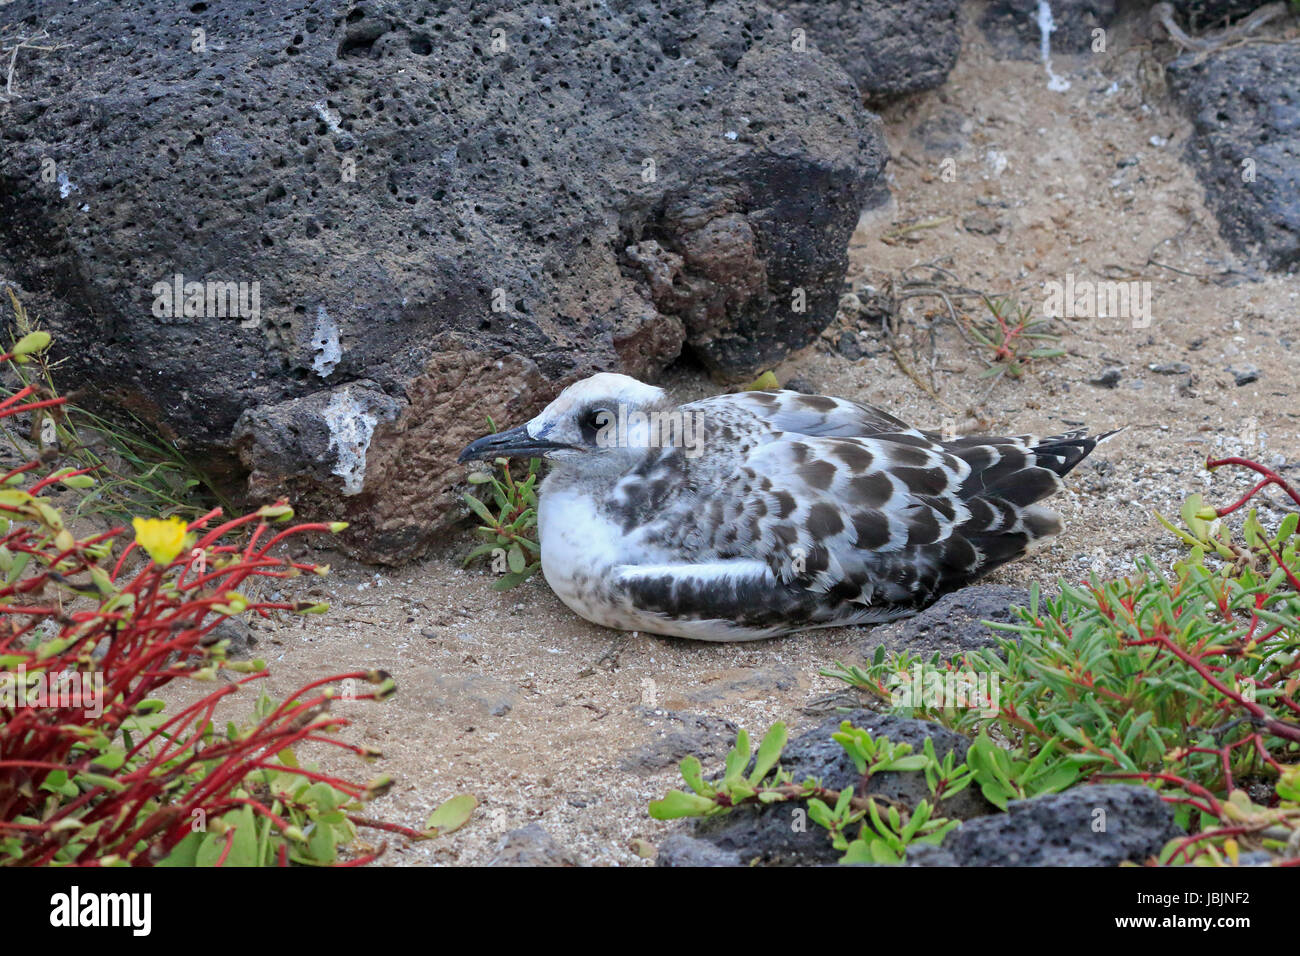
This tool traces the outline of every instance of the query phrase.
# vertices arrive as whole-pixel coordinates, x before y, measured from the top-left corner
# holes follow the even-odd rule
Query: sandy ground
[[[875,321],[862,321],[864,358],[852,362],[831,347],[840,327],[775,371],[825,392],[871,402],[923,427],[1054,433],[1085,423],[1094,430],[1128,427],[1077,470],[1057,502],[1068,529],[1051,547],[989,580],[1004,582],[1082,578],[1093,567],[1120,571],[1142,552],[1172,558],[1151,510],[1175,514],[1185,494],[1200,490],[1220,502],[1247,486],[1242,474],[1208,475],[1201,466],[1208,452],[1243,452],[1273,462],[1297,460],[1296,345],[1300,280],[1278,276],[1249,282],[1250,266],[1223,245],[1193,172],[1181,159],[1190,126],[1147,76],[1150,64],[1137,53],[1058,60],[1054,67],[1072,82],[1068,92],[1050,92],[1041,64],[994,60],[977,31],[969,29],[960,63],[944,89],[897,105],[884,115],[892,151],[890,205],[865,215],[852,244],[851,284],[879,288],[922,263],[940,263],[966,286],[1042,304],[1044,282],[1117,278],[1151,283],[1153,318],[1072,318],[1055,323],[1068,356],[1037,363],[1026,377],[989,386],[979,354],[949,324],[938,329],[933,396],[899,370]],[[345,733],[386,753],[377,768],[330,761],[363,779],[379,769],[397,778],[396,787],[370,809],[376,817],[418,826],[440,801],[470,791],[482,804],[468,826],[444,839],[414,844],[391,840],[385,864],[483,864],[508,830],[538,821],[560,843],[596,865],[645,865],[632,841],[658,842],[671,826],[649,820],[645,804],[676,783],[674,740],[722,744],[715,726],[696,728],[692,714],[725,718],[759,733],[779,718],[799,728],[814,720],[803,708],[838,687],[818,669],[859,652],[870,632],[848,628],[751,644],[717,645],[606,631],[574,617],[539,578],[505,595],[490,591],[491,573],[461,569],[455,556],[472,546],[468,534],[446,556],[390,574],[325,555],[337,571],[318,586],[335,607],[328,616],[259,630],[256,652],[271,663],[270,691],[283,695],[310,679],[363,666],[391,671],[400,690],[387,704],[341,704],[356,724]],[[716,390],[698,372],[674,369],[667,383],[685,400]],[[947,311],[937,298],[904,300],[903,324],[925,323]],[[1256,366],[1260,379],[1239,387],[1228,367]],[[1088,384],[1110,366],[1121,372],[1114,388]],[[884,241],[880,237],[919,223],[922,227]]]

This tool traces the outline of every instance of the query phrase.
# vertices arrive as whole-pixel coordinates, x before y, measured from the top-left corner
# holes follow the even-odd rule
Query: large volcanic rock
[[[12,97],[0,110],[0,277],[18,285],[32,310],[55,331],[67,383],[87,382],[163,423],[232,482],[249,472],[256,495],[289,492],[304,513],[353,521],[344,542],[363,557],[392,563],[422,554],[458,514],[456,451],[494,419],[513,423],[536,411],[563,384],[602,368],[651,377],[686,346],[723,379],[750,375],[815,337],[834,315],[850,231],[886,160],[882,136],[848,75],[816,46],[794,49],[791,23],[767,6],[742,0],[568,3],[240,0],[176,5],[139,1],[17,0],[0,8],[5,39],[48,33],[17,53]]]
[[[981,29],[1000,54],[1010,57],[1036,59],[1041,56],[1041,26],[1039,16],[1040,0],[993,0],[985,8],[980,20]],[[1049,38],[1050,52],[1055,53],[1084,53],[1092,49],[1094,29],[1106,29],[1114,18],[1118,4],[1117,0],[1053,0],[1049,5],[1052,27]]]
[[[1251,260],[1268,269],[1293,272],[1300,264],[1300,82],[1300,39],[1280,43],[1254,44],[1228,49],[1208,56],[1184,55],[1166,69],[1175,95],[1182,101],[1194,124],[1194,133],[1188,144],[1187,155],[1205,188],[1209,205],[1216,211],[1223,237]]]
[[[942,85],[956,62],[961,45],[959,0],[770,0],[791,19],[795,29],[804,29],[806,40],[831,55],[849,72],[863,94],[876,100],[931,89]]]

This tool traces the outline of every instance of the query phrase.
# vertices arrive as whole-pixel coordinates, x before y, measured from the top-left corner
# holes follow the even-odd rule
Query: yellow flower
[[[175,516],[165,519],[143,518],[133,518],[137,544],[145,550],[158,566],[167,566],[174,560],[184,547],[187,523],[184,519]]]

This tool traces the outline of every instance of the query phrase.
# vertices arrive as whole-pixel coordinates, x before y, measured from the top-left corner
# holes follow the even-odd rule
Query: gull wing
[[[962,439],[947,444],[905,432],[862,438],[793,437],[788,434],[754,447],[732,476],[697,503],[697,515],[714,555],[763,559],[777,580],[817,592],[826,600],[861,605],[924,604],[1023,553],[1034,544],[1059,532],[1059,517],[1038,502],[1061,488],[1061,478],[1097,441],[1072,434],[1030,444],[1023,438]]]
[[[879,434],[901,434],[922,438],[924,434],[884,411],[873,406],[826,396],[809,395],[789,390],[751,391],[722,395],[682,406],[682,410],[699,411],[705,414],[715,410],[744,410],[771,430],[798,435],[821,437],[868,437]]]

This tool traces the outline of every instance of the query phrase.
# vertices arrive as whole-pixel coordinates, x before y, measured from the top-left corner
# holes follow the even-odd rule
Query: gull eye
[[[613,413],[604,408],[593,408],[586,411],[581,417],[579,423],[583,439],[589,443],[596,443],[599,431],[613,423],[614,419]]]

